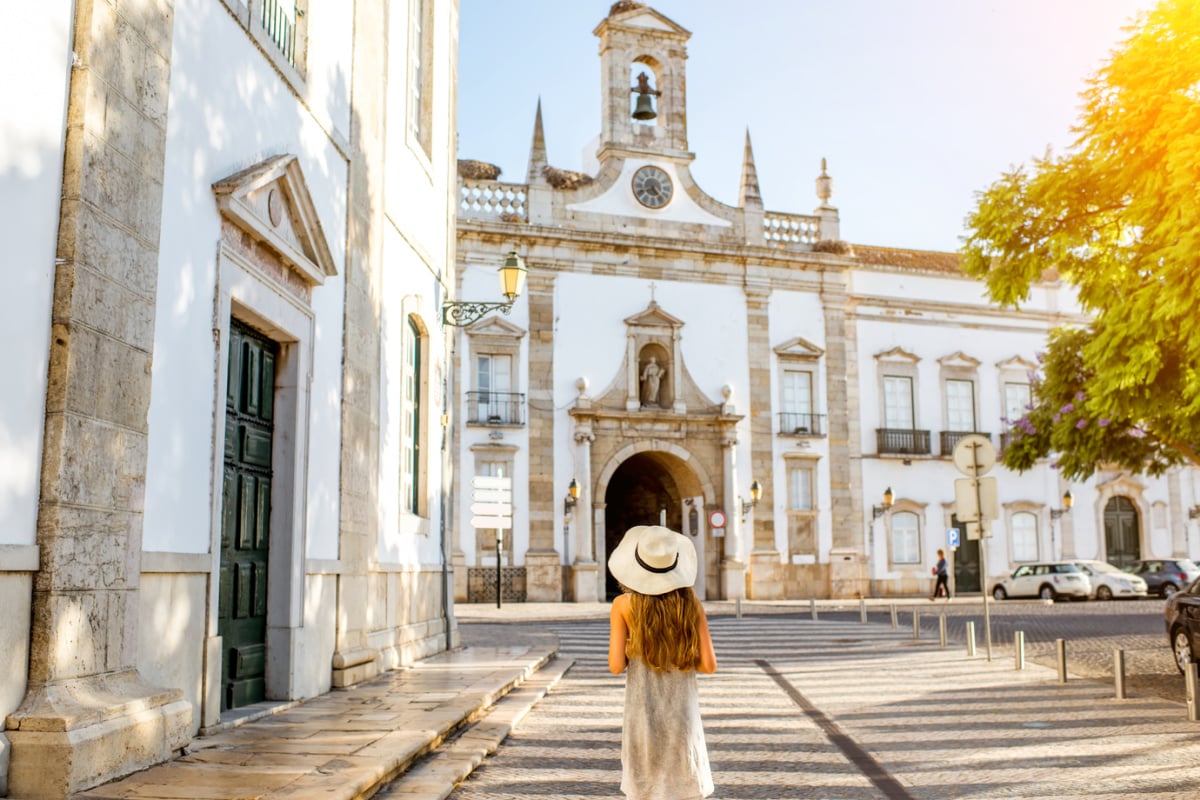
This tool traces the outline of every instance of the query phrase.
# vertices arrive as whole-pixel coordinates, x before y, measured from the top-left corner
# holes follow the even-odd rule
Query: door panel
[[[959,532],[959,538],[960,544],[953,553],[954,571],[954,594],[980,592],[982,588],[980,574],[979,541],[967,539],[966,524],[958,521],[956,517],[952,517],[952,524]]]
[[[265,681],[270,507],[274,388],[276,344],[234,320],[231,327],[224,455],[218,628],[222,641],[222,711],[265,699]]]
[[[1107,560],[1114,565],[1122,569],[1133,564],[1141,559],[1139,523],[1136,508],[1127,497],[1112,497],[1105,506],[1104,523]]]

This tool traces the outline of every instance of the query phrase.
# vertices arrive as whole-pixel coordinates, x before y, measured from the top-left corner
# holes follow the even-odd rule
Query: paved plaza
[[[721,670],[701,679],[701,700],[718,798],[925,798],[1192,798],[1200,796],[1195,765],[1200,757],[1200,724],[1187,721],[1185,706],[1148,695],[1117,702],[1110,683],[1075,678],[1061,686],[1054,671],[1032,663],[1017,671],[1010,651],[997,647],[989,664],[981,648],[973,659],[957,643],[941,650],[936,635],[913,641],[911,627],[827,616],[815,622],[798,613],[779,615],[716,616],[711,622]],[[560,635],[560,655],[575,659],[574,666],[489,759],[451,797],[455,800],[619,798],[620,719],[623,679],[609,675],[605,666],[606,620],[549,620],[540,626]],[[464,624],[464,639],[495,637],[504,626]]]

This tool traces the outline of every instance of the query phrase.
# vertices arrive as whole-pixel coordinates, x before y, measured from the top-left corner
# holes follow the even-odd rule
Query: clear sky
[[[1008,168],[1069,144],[1085,82],[1127,34],[1122,30],[1151,0],[658,0],[646,3],[692,32],[687,70],[689,148],[697,156],[690,169],[700,187],[719,201],[736,205],[745,129],[750,129],[764,204],[769,211],[809,214],[818,203],[813,189],[821,157],[827,158],[844,239],[860,244],[955,251],[976,194]],[[583,148],[600,130],[599,42],[590,32],[608,14],[610,0],[460,0],[459,158],[476,158],[502,166],[502,180],[524,182],[536,103],[541,96],[550,164],[564,169],[581,169]]]

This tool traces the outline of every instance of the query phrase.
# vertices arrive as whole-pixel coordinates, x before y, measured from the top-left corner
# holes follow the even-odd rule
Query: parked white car
[[[1074,562],[1078,566],[1088,575],[1093,591],[1092,597],[1097,600],[1110,600],[1114,598],[1145,598],[1148,594],[1147,582],[1139,576],[1127,573],[1106,562],[1091,560],[1079,560]]]
[[[1079,599],[1086,599],[1092,595],[1092,586],[1088,576],[1079,566],[1070,562],[1054,562],[1022,565],[1012,575],[1002,579],[993,587],[992,594],[996,600],[1003,600],[1009,597],[1039,597],[1045,600],[1054,600],[1061,596]]]

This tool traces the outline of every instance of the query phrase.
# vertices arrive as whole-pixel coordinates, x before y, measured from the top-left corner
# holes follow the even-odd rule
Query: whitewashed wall
[[[316,331],[310,417],[308,523],[308,557],[336,558],[341,378],[341,339],[346,228],[346,161],[332,139],[346,136],[350,47],[349,8],[336,15],[315,3],[310,50],[309,91],[324,99],[325,107],[313,114],[285,85],[242,27],[216,2],[185,0],[176,4],[160,252],[144,533],[144,550],[189,553],[208,552],[211,537],[213,422],[217,365],[212,330],[220,220],[210,185],[275,154],[296,153],[339,273],[312,292]],[[336,115],[340,131],[327,127]]]

